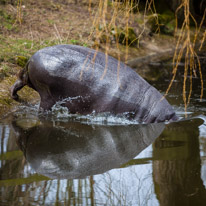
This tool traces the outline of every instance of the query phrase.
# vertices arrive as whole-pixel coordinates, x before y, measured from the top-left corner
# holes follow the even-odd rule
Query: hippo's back
[[[74,113],[89,113],[93,111],[100,112],[110,112],[115,114],[127,112],[132,113],[137,120],[148,122],[152,119],[153,122],[168,120],[174,113],[173,109],[165,99],[161,100],[162,96],[156,89],[149,84],[134,71],[129,67],[110,56],[107,56],[103,53],[84,47],[72,45],[56,45],[58,46],[48,47],[38,51],[31,57],[28,69],[29,69],[29,77],[32,84],[36,90],[40,93],[42,105],[45,105],[48,98],[52,100],[51,106],[55,102],[68,97],[73,98],[73,101],[67,102],[66,106]],[[78,99],[74,99],[77,97],[82,97]]]

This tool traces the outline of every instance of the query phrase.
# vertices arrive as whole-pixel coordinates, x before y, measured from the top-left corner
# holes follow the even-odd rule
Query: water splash
[[[127,118],[132,115],[130,114],[132,113],[125,113],[117,115],[114,115],[109,112],[100,113],[96,113],[94,110],[91,114],[86,115],[76,114],[71,114],[69,111],[69,109],[58,104],[59,105],[56,104],[52,109],[51,113],[51,117],[53,121],[73,121],[80,122],[86,124],[111,125],[125,125],[138,124],[140,123],[136,120],[131,120]]]
[[[76,117],[76,121],[77,120],[83,123],[89,124],[93,124],[104,125],[102,124],[111,125],[135,125],[140,123],[136,120],[131,120],[127,118],[129,115],[129,113],[125,113],[117,115],[114,115],[108,112],[102,113],[99,114],[94,111],[92,114],[86,115],[80,115]]]
[[[66,118],[70,116],[69,109],[66,107],[64,107],[59,104],[56,104],[52,107],[51,114],[58,119],[65,118]]]
[[[140,123],[136,120],[130,120],[129,116],[130,117],[134,115],[132,112],[128,112],[116,115],[113,114],[109,112],[100,113],[96,113],[94,110],[91,114],[86,115],[76,114],[72,114],[70,113],[68,108],[63,106],[62,105],[68,102],[72,102],[74,100],[85,101],[87,97],[83,98],[82,96],[77,96],[75,97],[69,97],[57,102],[56,103],[52,108],[51,112],[47,112],[47,115],[51,117],[53,121],[73,121],[80,122],[86,124],[92,124],[105,125],[103,124],[110,125],[131,125],[138,124]]]
[[[56,103],[52,108],[51,111],[44,111],[39,108],[39,105],[23,106],[22,106],[17,110],[19,111],[15,111],[15,116],[22,117],[28,119],[32,119],[33,117],[32,116],[40,117],[44,119],[44,118],[49,120],[49,119],[55,122],[61,121],[62,122],[66,122],[71,121],[80,122],[84,124],[105,125],[136,125],[140,123],[138,121],[133,119],[134,114],[132,112],[128,112],[116,115],[115,115],[110,112],[98,113],[94,111],[90,114],[85,115],[79,114],[71,114],[68,108],[64,106],[62,106],[66,103],[74,101],[72,100],[79,101],[86,101],[86,99],[80,96],[75,96],[77,97],[69,97],[57,102]],[[175,108],[176,113],[180,120],[185,118],[185,112],[183,107],[180,106]],[[191,118],[195,115],[196,117],[196,113],[190,109],[190,111],[187,111],[187,118]],[[165,122],[165,124],[169,123],[170,122]]]

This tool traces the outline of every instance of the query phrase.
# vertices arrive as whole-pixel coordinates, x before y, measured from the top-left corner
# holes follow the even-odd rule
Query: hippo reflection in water
[[[48,47],[40,50],[33,55],[23,70],[19,73],[19,78],[11,88],[11,92],[12,98],[18,100],[17,91],[26,85],[28,85],[39,93],[41,98],[40,107],[49,111],[56,102],[62,101],[62,105],[68,108],[70,113],[89,114],[93,112],[100,113],[109,112],[114,115],[119,114],[126,113],[130,114],[130,118],[134,119],[138,121],[147,123],[156,122],[172,121],[177,120],[174,110],[167,101],[157,90],[148,83],[129,67],[113,58],[102,53],[88,48],[72,45],[56,45],[58,46]]]
[[[161,133],[165,127],[165,123],[144,124],[125,126],[91,125],[87,125],[76,122],[57,122],[55,126],[52,121],[42,122],[39,125],[29,129],[26,129],[21,126],[24,120],[28,126],[30,120],[33,125],[34,119],[21,120],[13,121],[12,126],[16,136],[18,144],[31,166],[36,172],[51,178],[66,179],[84,178],[88,176],[105,172],[111,169],[119,167],[135,157],[144,149],[154,141]]]

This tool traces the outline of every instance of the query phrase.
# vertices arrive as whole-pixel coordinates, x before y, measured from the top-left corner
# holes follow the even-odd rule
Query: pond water
[[[151,206],[161,205],[166,206],[205,205],[206,199],[206,128],[205,117],[187,120],[169,124],[160,123],[156,124],[142,125],[127,121],[121,117],[117,118],[97,116],[83,117],[65,115],[64,109],[60,108],[54,111],[55,115],[45,117],[37,114],[36,108],[22,106],[14,113],[1,120],[0,125],[0,205],[4,206],[19,205],[64,205],[131,206]],[[187,111],[188,118],[198,115],[206,115],[206,99],[200,101],[199,97],[200,91],[200,79],[194,78],[194,94],[191,98],[191,103]],[[182,102],[182,81],[180,72],[167,98],[174,107],[180,117],[184,117],[184,106]],[[165,72],[161,77],[149,82],[162,92],[166,90],[170,77]],[[162,64],[151,67],[153,74],[158,76],[160,72],[159,68],[169,66]]]

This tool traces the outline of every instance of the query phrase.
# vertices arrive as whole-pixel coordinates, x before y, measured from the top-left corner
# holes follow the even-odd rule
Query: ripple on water
[[[15,113],[16,116],[25,116],[29,117],[36,116],[43,118],[49,119],[55,121],[64,121],[62,122],[73,121],[80,122],[84,124],[113,125],[135,125],[140,123],[136,120],[130,118],[134,115],[134,114],[130,112],[123,113],[121,114],[115,115],[109,112],[100,113],[96,113],[94,110],[91,114],[84,115],[78,114],[71,114],[68,108],[61,105],[67,102],[72,102],[73,100],[80,99],[84,101],[81,96],[76,96],[78,97],[72,97],[66,98],[60,101],[56,102],[56,104],[52,107],[51,111],[46,111],[46,112],[39,109],[39,105],[23,106],[20,107]],[[173,106],[176,113],[180,120],[181,119],[187,117],[191,117],[196,116],[201,114],[196,113],[196,112],[195,108],[191,106],[186,112],[183,104],[178,107]]]
[[[22,106],[16,111],[15,112],[15,116],[28,118],[29,119],[35,118],[33,117],[38,117],[52,120],[53,121],[60,121],[64,122],[71,121],[80,122],[84,124],[107,125],[135,125],[140,123],[136,120],[132,120],[128,119],[134,114],[127,112],[122,114],[116,115],[114,115],[109,112],[101,113],[97,113],[94,111],[90,114],[85,115],[77,114],[72,114],[70,113],[68,108],[61,105],[59,101],[52,107],[51,111],[46,111],[39,110],[39,105],[31,106]]]

